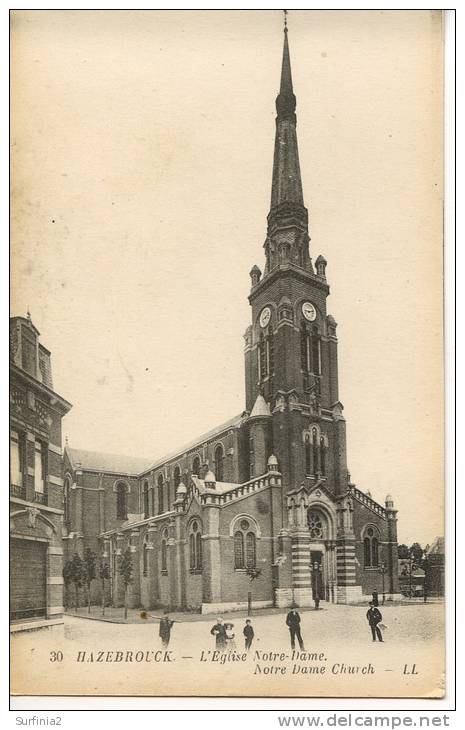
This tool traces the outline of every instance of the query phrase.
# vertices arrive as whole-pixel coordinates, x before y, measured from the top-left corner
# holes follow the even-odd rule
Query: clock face
[[[268,324],[271,318],[271,310],[269,307],[265,307],[262,311],[260,317],[260,327],[265,328]]]
[[[302,312],[305,318],[309,321],[314,321],[316,318],[316,310],[313,304],[309,302],[305,302],[302,306]]]

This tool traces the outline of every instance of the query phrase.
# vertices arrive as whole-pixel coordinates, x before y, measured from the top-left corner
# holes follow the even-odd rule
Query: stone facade
[[[62,532],[63,502],[62,419],[72,406],[53,390],[53,386],[49,351],[39,342],[39,333],[29,317],[13,317],[10,322],[10,382],[11,386],[10,425],[11,458],[10,463],[10,537],[11,611],[12,631],[30,629],[59,627],[63,622],[63,555]]]
[[[307,606],[315,599],[342,602],[365,601],[375,590],[393,597],[398,593],[396,512],[390,496],[382,506],[352,484],[347,466],[345,421],[338,391],[337,322],[326,309],[329,292],[325,258],[320,254],[313,264],[309,248],[308,213],[304,203],[298,155],[294,96],[286,29],[280,91],[276,101],[276,132],[271,201],[265,245],[266,264],[263,276],[257,264],[251,269],[251,323],[245,333],[245,409],[241,414],[165,458],[147,466],[125,463],[123,458],[65,449],[65,489],[67,496],[67,555],[90,547],[111,569],[107,600],[120,606],[124,598],[119,567],[127,549],[133,563],[134,579],[129,588],[129,604],[149,608],[157,606],[213,612],[246,606],[251,592],[255,606]],[[100,601],[97,582],[93,598]]]

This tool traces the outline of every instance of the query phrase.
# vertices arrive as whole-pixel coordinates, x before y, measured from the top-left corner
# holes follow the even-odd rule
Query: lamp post
[[[387,569],[386,565],[383,561],[380,566],[379,571],[382,576],[382,605],[386,604],[385,603],[385,576]]]

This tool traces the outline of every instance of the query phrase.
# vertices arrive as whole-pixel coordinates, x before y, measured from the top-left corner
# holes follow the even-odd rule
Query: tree
[[[398,555],[399,559],[408,559],[409,557],[409,547],[405,544],[399,544],[398,547]]]
[[[105,580],[110,580],[110,567],[108,563],[102,560],[100,564],[99,572],[99,576],[101,580],[102,584],[102,615],[106,614],[105,613]]]
[[[77,611],[79,600],[79,590],[82,586],[84,566],[82,560],[78,554],[74,553],[70,561],[68,560],[63,571],[64,577],[66,572],[66,580],[70,583],[74,583],[75,591],[75,610]]]
[[[246,573],[249,577],[251,584],[255,579],[259,577],[262,571],[258,569],[253,565],[246,567]],[[250,616],[252,612],[252,593],[250,590],[248,593],[248,615]]]
[[[423,558],[423,549],[419,543],[416,542],[411,545],[410,550],[410,554],[412,558],[413,562],[415,566],[420,566],[422,562]]]
[[[88,613],[90,613],[91,597],[91,585],[92,581],[96,578],[96,562],[97,556],[91,549],[87,548],[84,555],[83,564],[83,579],[86,585],[87,589],[88,609]]]
[[[64,595],[65,611],[68,607],[68,594],[70,585],[72,581],[72,562],[69,558],[63,566],[63,576],[65,589]]]
[[[128,588],[129,584],[133,582],[133,564],[130,550],[131,549],[127,548],[122,557],[118,570],[123,582],[124,588],[124,618],[127,619],[127,613],[128,607],[127,603],[128,595]]]

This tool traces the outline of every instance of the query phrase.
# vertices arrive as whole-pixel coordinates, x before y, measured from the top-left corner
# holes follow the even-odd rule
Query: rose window
[[[311,539],[323,539],[323,524],[320,516],[317,512],[311,511],[308,514],[308,523],[310,534]]]

